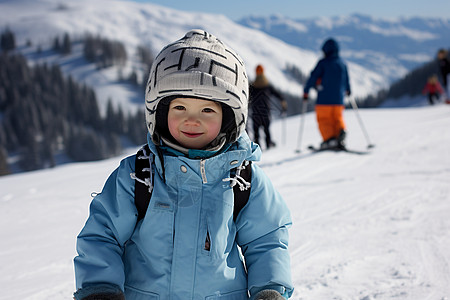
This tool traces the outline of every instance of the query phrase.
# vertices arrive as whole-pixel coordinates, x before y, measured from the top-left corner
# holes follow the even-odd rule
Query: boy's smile
[[[183,146],[189,149],[202,149],[215,139],[220,132],[222,121],[222,108],[220,104],[213,101],[204,100],[195,98],[176,98],[170,102],[168,117],[168,125],[170,133],[175,140]]]

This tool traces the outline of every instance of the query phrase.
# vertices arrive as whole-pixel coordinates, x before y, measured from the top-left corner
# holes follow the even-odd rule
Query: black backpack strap
[[[251,191],[251,184],[252,170],[251,161],[244,161],[242,165],[239,170],[236,170],[236,175],[241,177],[248,184],[243,188],[241,184],[236,184],[233,186],[234,200],[234,205],[233,220],[236,221],[237,217],[242,209],[247,203],[249,199]],[[242,167],[245,166],[245,168]]]
[[[151,168],[151,164],[154,160],[154,156],[149,149],[148,145],[144,145],[136,154],[135,167],[135,172],[133,177],[131,178],[135,179],[135,203],[138,213],[137,217],[137,222],[144,218],[149,204],[153,187],[153,173]]]

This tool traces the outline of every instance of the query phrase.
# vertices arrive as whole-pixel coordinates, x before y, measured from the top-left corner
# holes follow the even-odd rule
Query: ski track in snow
[[[444,300],[450,297],[450,123],[450,106],[439,105],[432,107],[360,110],[371,139],[376,146],[368,155],[327,152],[309,154],[306,145],[320,143],[314,113],[306,114],[301,154],[296,153],[300,116],[274,121],[271,130],[279,147],[263,152],[262,162],[258,162],[288,203],[293,217],[293,226],[290,232],[290,245],[292,272],[295,289],[292,299],[303,300],[338,299],[376,300],[381,299]],[[70,299],[75,288],[72,261],[75,253],[76,236],[87,218],[91,192],[99,192],[108,176],[120,161],[119,157],[99,162],[68,164],[52,169],[0,177],[0,238],[3,246],[0,250],[0,284],[4,289],[0,299],[10,300]],[[352,110],[345,110],[345,118],[348,128],[348,148],[363,151],[367,143]],[[287,129],[287,142],[282,142],[284,124]],[[130,149],[124,156],[134,153],[138,149]]]
[[[369,155],[360,156],[346,153],[317,153],[313,155],[303,154],[291,156],[276,162],[287,153],[284,148],[292,149],[297,140],[293,138],[282,150],[276,149],[265,152],[262,165],[286,198],[292,210],[295,230],[291,234],[291,255],[295,288],[294,299],[447,299],[450,294],[449,268],[450,246],[449,228],[450,198],[450,135],[448,129],[449,107],[441,106],[437,108],[423,107],[421,113],[414,113],[414,109],[374,110],[363,111],[376,146]],[[367,144],[352,111],[347,110],[345,115],[349,128],[349,149],[360,149]],[[309,141],[316,139],[318,144],[315,119],[307,115],[303,141]],[[298,126],[298,121],[288,120],[287,128]],[[271,130],[281,132],[280,122]]]

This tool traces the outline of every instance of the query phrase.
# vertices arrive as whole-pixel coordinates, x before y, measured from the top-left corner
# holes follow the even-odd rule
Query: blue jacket
[[[291,224],[290,214],[287,206],[268,178],[257,165],[252,164],[251,194],[248,203],[233,222],[233,191],[228,182],[222,180],[230,177],[230,170],[245,160],[258,160],[261,154],[260,148],[250,140],[244,132],[236,145],[225,152],[204,160],[191,159],[181,156],[164,156],[163,162],[155,155],[154,188],[148,210],[144,219],[136,224],[137,212],[134,202],[134,181],[129,174],[134,172],[135,156],[125,158],[107,180],[101,193],[94,197],[90,207],[90,215],[77,240],[78,255],[75,259],[76,287],[86,294],[97,290],[101,284],[119,287],[125,294],[127,300],[160,299],[248,299],[248,290],[253,295],[265,287],[285,288],[288,295],[292,294],[293,287],[291,281],[288,247],[288,228]],[[156,146],[149,140],[150,150],[156,155]],[[206,238],[210,241],[209,251],[205,249]],[[241,257],[239,246],[245,259],[245,268]]]
[[[310,88],[317,88],[318,94],[316,104],[323,105],[344,105],[344,93],[350,94],[351,92],[347,67],[339,56],[339,47],[337,43],[334,39],[328,39],[323,45],[322,50],[326,56],[319,61],[310,76],[304,88],[304,93],[308,94]]]

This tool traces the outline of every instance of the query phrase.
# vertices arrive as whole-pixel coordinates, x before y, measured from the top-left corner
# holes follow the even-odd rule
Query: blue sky
[[[237,20],[243,16],[254,15],[270,15],[276,13],[295,18],[304,18],[322,16],[333,16],[348,15],[354,13],[358,13],[367,14],[376,17],[409,17],[413,16],[450,18],[450,0],[369,0],[307,0],[210,0],[129,0],[139,2],[149,2],[185,11],[196,11],[212,13],[221,13],[233,20]]]

